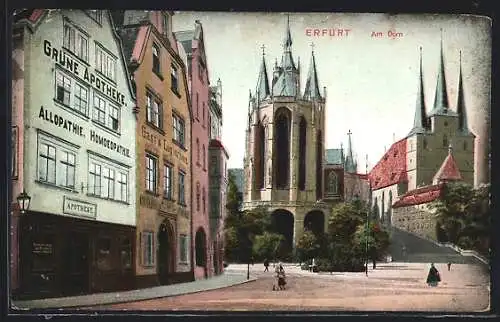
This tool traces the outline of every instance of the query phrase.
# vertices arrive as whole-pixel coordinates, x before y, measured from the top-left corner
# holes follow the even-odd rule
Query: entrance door
[[[169,275],[171,271],[171,266],[172,252],[171,254],[172,245],[171,238],[174,236],[170,236],[170,232],[167,226],[164,222],[160,227],[158,235],[158,251],[157,272],[159,281],[161,285],[169,284]]]
[[[63,286],[65,293],[72,294],[80,294],[89,292],[89,238],[87,234],[83,233],[72,233],[68,236],[65,260],[67,264],[66,273],[66,280]]]

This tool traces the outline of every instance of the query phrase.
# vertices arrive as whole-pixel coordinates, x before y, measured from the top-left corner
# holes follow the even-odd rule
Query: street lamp
[[[366,254],[365,271],[366,276],[368,277],[368,264],[369,258],[368,251],[368,247],[369,229],[369,210],[367,210],[366,219]]]
[[[20,211],[23,215],[29,209],[31,198],[25,191],[23,188],[23,192],[18,195],[17,200],[20,210]]]

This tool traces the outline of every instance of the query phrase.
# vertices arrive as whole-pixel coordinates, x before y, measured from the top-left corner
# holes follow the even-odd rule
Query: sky
[[[301,76],[301,90],[303,94],[313,47],[320,87],[327,87],[325,148],[347,147],[348,133],[351,129],[353,149],[358,161],[358,171],[364,174],[368,155],[368,172],[377,163],[392,143],[405,137],[412,128],[415,110],[419,62],[419,47],[422,47],[422,61],[426,109],[430,112],[433,103],[438,69],[441,34],[442,38],[449,103],[452,109],[456,108],[459,67],[459,51],[462,50],[462,68],[466,108],[469,118],[469,126],[483,144],[489,134],[491,59],[491,22],[488,18],[470,15],[403,15],[340,13],[290,13],[290,25],[292,40],[292,52],[296,65],[300,56]],[[264,47],[268,78],[272,80],[272,68],[276,59],[281,60],[287,13],[176,12],[173,19],[174,31],[194,29],[194,21],[199,19],[203,26],[210,82],[214,85],[219,77],[222,83],[223,124],[222,141],[230,156],[228,168],[243,168],[243,163],[249,90],[255,91]],[[319,35],[314,33],[314,29],[319,29]]]

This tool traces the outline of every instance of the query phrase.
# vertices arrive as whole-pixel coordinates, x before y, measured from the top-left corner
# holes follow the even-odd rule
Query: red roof
[[[36,23],[39,18],[41,17],[45,10],[43,9],[34,9],[29,18],[30,22],[35,23]]]
[[[392,206],[394,208],[416,205],[427,203],[435,200],[439,198],[442,192],[443,184],[439,184],[435,185],[431,185],[420,188],[415,189],[408,192],[401,196],[399,200],[395,202]]]
[[[436,178],[438,182],[445,181],[461,180],[462,178],[461,174],[452,154],[451,151],[450,152],[439,169],[434,177],[434,181]]]
[[[407,162],[406,157],[407,143],[406,138],[394,143],[381,159],[373,168],[370,172],[369,177],[372,189],[375,190],[403,182],[407,181]]]

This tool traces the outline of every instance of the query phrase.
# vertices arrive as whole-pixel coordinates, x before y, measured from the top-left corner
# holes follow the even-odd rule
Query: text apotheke
[[[98,90],[103,94],[107,96],[117,103],[123,106],[125,103],[125,96],[116,90],[113,86],[108,84],[103,78],[91,72],[87,66],[83,66],[69,55],[67,55],[63,49],[59,49],[53,48],[50,41],[44,39],[44,44],[43,48],[44,54],[73,74]]]

